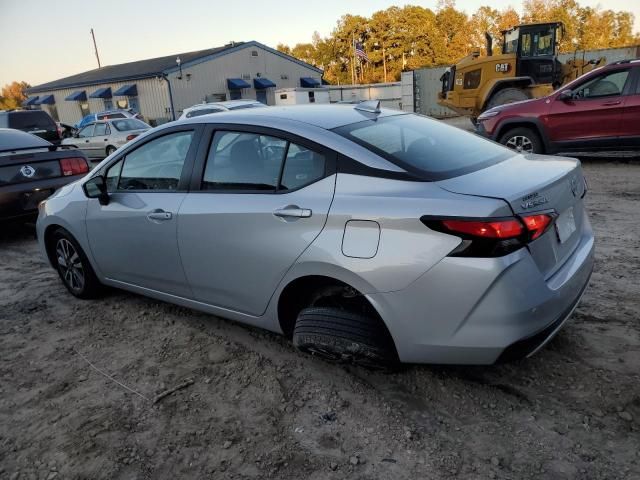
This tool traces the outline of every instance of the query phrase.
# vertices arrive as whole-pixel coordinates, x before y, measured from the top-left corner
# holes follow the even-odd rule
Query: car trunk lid
[[[440,187],[453,193],[501,199],[508,203],[515,215],[522,217],[538,213],[551,213],[554,217],[553,225],[546,233],[529,244],[528,248],[541,271],[547,277],[551,276],[571,254],[578,243],[584,215],[582,198],[586,189],[580,162],[574,159],[536,155],[515,155],[509,159],[484,169],[465,175],[437,182]]]

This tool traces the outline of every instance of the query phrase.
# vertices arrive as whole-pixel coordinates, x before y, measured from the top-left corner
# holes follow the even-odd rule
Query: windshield
[[[445,179],[461,175],[490,166],[514,155],[513,151],[473,134],[430,118],[414,114],[400,114],[356,123],[336,128],[334,132],[355,142],[425,180],[433,181]]]
[[[115,129],[119,131],[124,131],[142,129],[147,129],[151,127],[145,123],[139,120],[135,119],[125,119],[121,120],[114,120],[111,122]]]

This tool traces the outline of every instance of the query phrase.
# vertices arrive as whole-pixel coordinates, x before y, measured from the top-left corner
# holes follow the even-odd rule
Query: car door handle
[[[616,100],[614,101],[605,102],[601,105],[606,106],[612,106],[621,104],[621,100]]]
[[[172,218],[172,214],[171,212],[167,212],[163,210],[158,209],[151,212],[147,214],[147,218],[150,220],[157,221],[166,221],[171,219]]]
[[[89,143],[89,140],[85,140],[85,143]]]
[[[277,209],[273,212],[274,216],[282,218],[308,218],[312,216],[312,209],[306,209],[295,206],[288,206],[280,209]]]

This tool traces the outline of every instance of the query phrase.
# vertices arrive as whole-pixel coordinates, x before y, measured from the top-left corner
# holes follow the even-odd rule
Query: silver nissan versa
[[[109,285],[288,335],[299,349],[333,360],[369,364],[403,362],[465,364],[490,364],[532,354],[545,344],[568,319],[587,286],[593,265],[594,239],[583,202],[587,187],[578,160],[523,154],[417,114],[381,109],[374,102],[355,105],[315,105],[242,110],[184,120],[150,130],[101,162],[88,176],[65,187],[41,204],[37,228],[42,253],[57,271],[68,290],[79,298],[95,297],[101,285]]]

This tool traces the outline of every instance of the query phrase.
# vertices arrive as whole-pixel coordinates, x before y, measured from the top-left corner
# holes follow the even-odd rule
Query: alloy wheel
[[[85,284],[85,276],[81,258],[73,244],[65,238],[60,238],[56,245],[56,253],[58,266],[60,270],[62,278],[69,288],[76,292],[82,291]]]
[[[512,137],[506,142],[506,146],[519,152],[529,153],[533,153],[533,144],[529,138],[525,136],[518,135]]]

